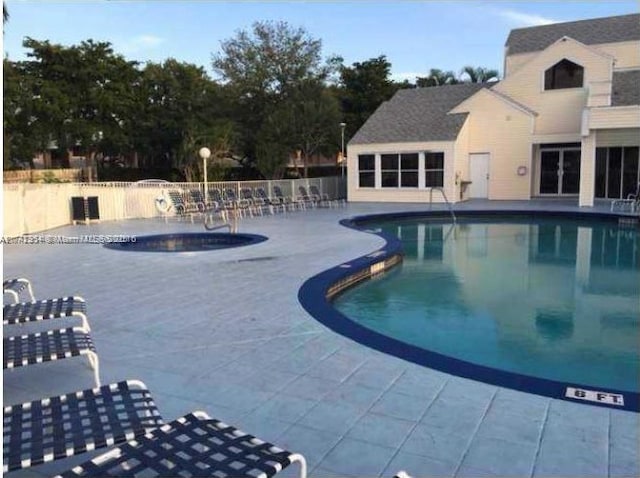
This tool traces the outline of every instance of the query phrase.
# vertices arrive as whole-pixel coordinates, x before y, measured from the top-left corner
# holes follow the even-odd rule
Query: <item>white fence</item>
[[[187,191],[193,189],[205,190],[203,183],[159,183],[99,182],[97,183],[77,183],[43,184],[19,183],[4,184],[3,209],[4,218],[3,235],[11,237],[24,234],[35,233],[72,223],[71,197],[98,197],[100,221],[158,217],[163,215],[156,209],[155,199],[170,190],[177,190]],[[339,177],[269,181],[215,182],[208,183],[209,191],[216,188],[222,191],[229,188],[233,188],[239,198],[241,189],[250,188],[253,192],[257,188],[264,188],[269,196],[274,196],[273,186],[278,185],[285,196],[299,196],[299,186],[305,186],[308,191],[311,184],[317,186],[321,193],[327,194],[332,198],[346,198],[346,187],[344,179]]]

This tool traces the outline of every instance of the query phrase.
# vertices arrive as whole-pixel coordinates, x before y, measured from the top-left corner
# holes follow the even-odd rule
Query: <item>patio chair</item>
[[[67,358],[86,355],[94,372],[96,387],[100,386],[98,357],[89,332],[79,326],[74,328],[58,329],[41,332],[3,338],[3,369],[13,369],[24,366],[54,361]]]
[[[240,199],[246,202],[249,210],[252,216],[254,212],[257,214],[263,215],[263,208],[266,208],[267,206],[260,198],[254,197],[251,188],[242,188],[240,191]]]
[[[227,202],[232,205],[234,212],[242,217],[244,217],[246,211],[248,210],[252,215],[252,212],[249,208],[249,203],[245,200],[237,197],[236,192],[234,188],[228,187],[230,188],[225,188],[224,193]]]
[[[31,284],[29,280],[25,278],[14,278],[14,279],[3,280],[3,295],[6,294],[12,295],[15,303],[19,303],[21,300],[22,293],[26,291],[28,294],[28,299],[31,301],[35,301],[33,290]]]
[[[76,296],[53,299],[48,299],[30,302],[23,302],[15,304],[4,305],[3,310],[3,325],[13,325],[52,319],[70,317],[77,317],[81,319],[83,329],[90,330],[86,313],[86,301],[81,297]]]
[[[190,189],[189,192],[191,200],[191,203],[197,212],[204,213],[208,209],[208,205],[205,202],[205,198],[200,189]]]
[[[273,185],[273,190],[275,197],[282,203],[285,208],[289,210],[298,209],[304,209],[304,203],[295,198],[289,196],[285,196],[282,191],[281,187],[277,185]]]
[[[3,428],[3,472],[26,468],[100,448],[115,445],[143,435],[148,430],[159,426],[163,423],[152,398],[145,385],[141,381],[131,380],[26,403],[4,407]]]
[[[306,189],[304,186],[300,185],[298,188],[299,195],[298,200],[302,201],[302,204],[309,205],[313,208],[319,206],[320,198],[308,194]]]
[[[625,210],[627,206],[632,213],[640,210],[640,183],[638,183],[635,193],[629,193],[626,199],[617,199],[612,201],[611,205],[611,209],[612,213],[615,209]]]
[[[259,187],[255,189],[255,193],[256,197],[260,198],[263,202],[265,204],[269,207],[270,212],[273,213],[281,208],[284,213],[286,210],[284,203],[280,199],[276,198],[272,198],[268,196],[264,188],[263,187]]]
[[[328,207],[332,207],[333,202],[327,193],[321,193],[318,186],[314,185],[310,185],[309,188],[310,195],[318,199],[320,205],[324,204]]]
[[[235,214],[237,213],[233,203],[224,198],[222,193],[220,189],[216,188],[209,188],[209,196],[210,200],[214,203],[225,219],[225,221],[228,220],[228,212],[231,211]]]
[[[121,476],[165,477],[167,476],[232,478],[249,477],[271,477],[296,461],[300,464],[300,477],[305,478],[307,469],[305,458],[301,455],[284,450],[241,431],[218,420],[212,419],[205,413],[196,411],[146,433],[143,437],[137,438],[63,473],[55,478]]]
[[[181,192],[176,190],[171,190],[167,192],[172,207],[175,211],[177,215],[184,215],[187,211],[187,206],[185,202]]]

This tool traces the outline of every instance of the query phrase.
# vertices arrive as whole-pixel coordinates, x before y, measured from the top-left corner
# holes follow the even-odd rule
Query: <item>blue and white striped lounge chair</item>
[[[99,369],[99,361],[91,337],[88,332],[80,327],[59,329],[3,338],[3,369],[13,369],[29,365],[49,362],[79,356],[87,356],[94,371],[94,378],[96,386],[100,386]]]
[[[64,458],[103,447],[116,445],[143,435],[147,430],[158,427],[163,423],[150,393],[142,382],[131,380],[36,401],[4,407],[3,424],[3,472],[26,468]]]
[[[191,477],[242,478],[271,477],[294,462],[300,463],[300,477],[305,478],[307,469],[305,458],[301,455],[284,450],[241,431],[218,420],[212,419],[204,412],[193,412],[172,422],[150,431],[142,437],[137,438],[63,473],[55,478],[121,476],[165,477],[170,476]]]
[[[11,325],[60,318],[71,317],[77,317],[81,319],[83,328],[87,333],[90,329],[86,313],[86,302],[82,297],[76,296],[74,297],[65,297],[54,299],[48,299],[30,302],[23,302],[15,304],[4,305],[3,310],[3,325]]]
[[[25,278],[14,278],[14,279],[3,280],[3,295],[6,294],[12,295],[14,299],[14,303],[20,302],[22,297],[23,292],[28,292],[28,300],[35,301],[33,290],[31,284],[29,280]]]

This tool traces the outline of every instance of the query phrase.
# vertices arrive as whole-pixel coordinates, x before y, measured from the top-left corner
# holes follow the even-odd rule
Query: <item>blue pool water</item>
[[[365,327],[408,344],[478,365],[543,379],[632,392],[640,392],[640,240],[637,228],[620,228],[614,222],[556,219],[514,220],[472,219],[461,220],[457,226],[425,219],[403,219],[366,224],[368,229],[378,228],[396,235],[402,240],[405,256],[403,264],[387,273],[348,290],[335,299],[334,306],[346,316]]]

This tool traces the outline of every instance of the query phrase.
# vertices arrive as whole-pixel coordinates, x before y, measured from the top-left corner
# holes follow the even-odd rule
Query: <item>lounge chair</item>
[[[249,202],[247,200],[237,197],[235,188],[230,187],[225,189],[224,194],[227,202],[233,209],[235,214],[243,217],[247,211],[253,216],[253,212],[250,208]]]
[[[138,381],[125,381],[92,389],[70,393],[56,397],[4,407],[3,430],[3,472],[26,468],[103,447],[115,445],[143,435],[149,429],[155,428],[163,423],[152,398],[145,385]]]
[[[612,212],[617,209],[621,210],[625,210],[628,208],[632,213],[640,210],[640,183],[638,183],[635,193],[628,194],[627,199],[619,199],[611,201],[611,210]]]
[[[291,210],[296,209],[294,208],[303,209],[304,207],[304,203],[292,197],[284,195],[280,186],[274,185],[272,189],[276,198],[282,203],[284,208]]]
[[[48,299],[37,301],[4,305],[3,310],[3,325],[12,325],[59,318],[72,317],[77,317],[81,319],[83,328],[88,332],[90,329],[86,312],[86,302],[82,297],[76,296],[74,297],[66,297],[55,299]]]
[[[184,215],[187,211],[187,206],[185,202],[181,192],[176,190],[172,190],[167,193],[169,197],[172,207],[175,211],[177,215]]]
[[[35,301],[33,290],[31,284],[29,280],[25,278],[14,278],[14,279],[3,280],[3,295],[6,294],[12,295],[14,299],[14,303],[19,303],[22,297],[22,293],[26,291],[28,294],[28,299],[31,301]]]
[[[280,209],[284,212],[286,211],[285,205],[284,205],[283,201],[277,198],[273,198],[269,197],[263,187],[259,187],[255,189],[255,193],[256,197],[260,198],[263,202],[265,204],[269,207],[270,212],[272,213]]]
[[[97,388],[100,384],[98,356],[88,331],[80,327],[51,330],[44,332],[35,333],[3,338],[3,369],[10,369],[68,358],[86,355],[94,371],[94,377]]]
[[[59,475],[55,478],[121,476],[167,477],[165,476],[233,478],[244,477],[270,477],[295,462],[300,463],[300,477],[305,478],[307,469],[306,460],[302,455],[289,452],[241,431],[220,421],[210,418],[205,412],[193,412],[172,422],[150,431],[143,436],[120,446]]]
[[[299,186],[298,189],[299,193],[298,200],[302,202],[305,206],[310,205],[313,209],[319,205],[320,199],[319,197],[315,197],[308,194],[306,188],[303,186]]]
[[[252,215],[254,213],[258,214],[263,215],[263,209],[268,207],[260,198],[254,197],[251,188],[242,188],[240,191],[240,199],[247,202],[247,207]]]
[[[198,189],[190,189],[189,192],[191,200],[190,202],[193,206],[197,212],[204,213],[208,209],[208,205],[205,203],[205,199],[203,193]],[[186,205],[191,209],[190,205]]]
[[[309,191],[311,196],[317,198],[318,203],[320,206],[324,205],[327,207],[332,207],[333,202],[327,193],[321,193],[317,185],[309,185]]]

